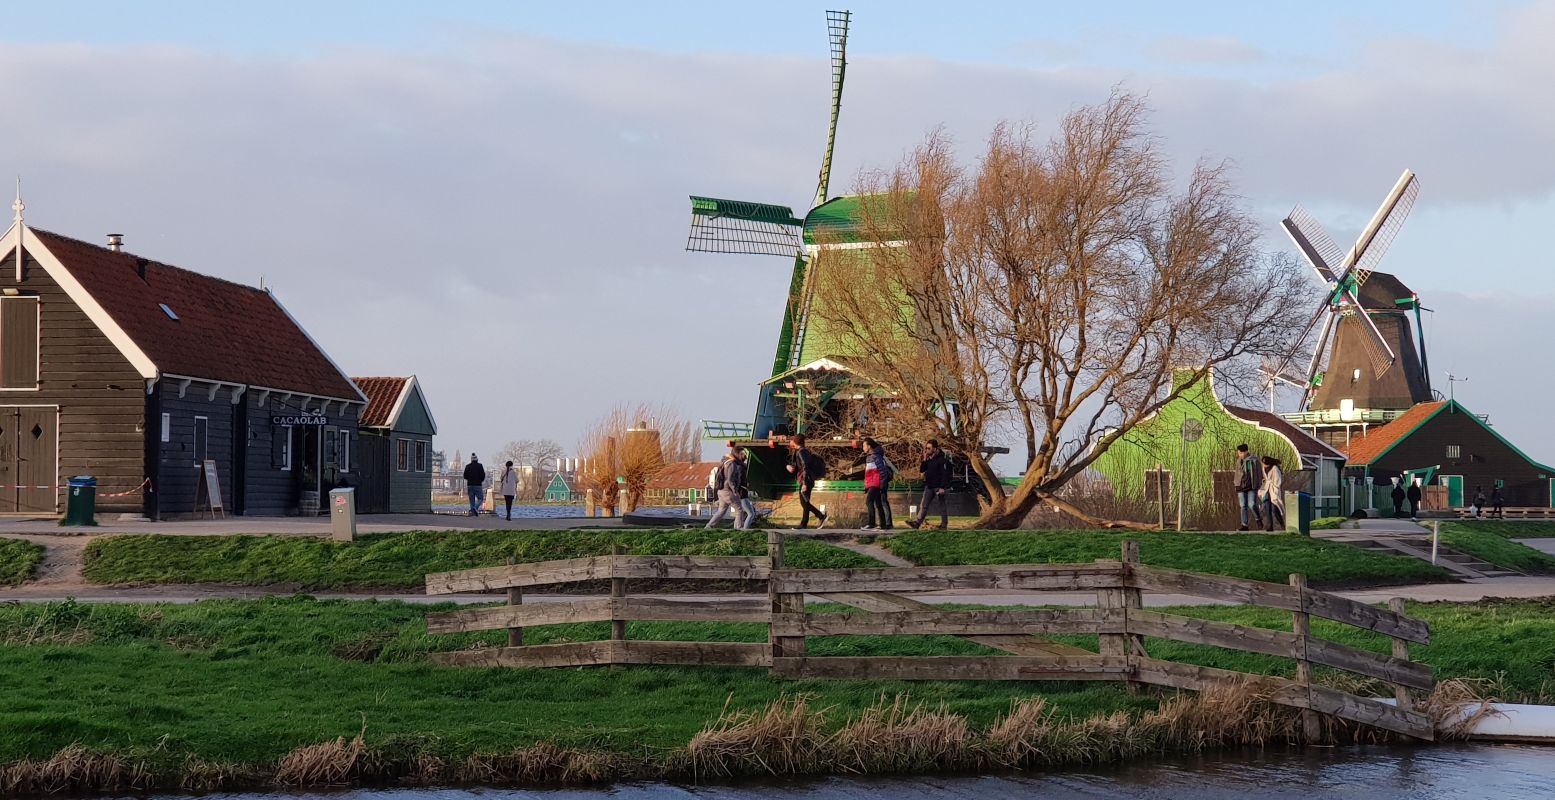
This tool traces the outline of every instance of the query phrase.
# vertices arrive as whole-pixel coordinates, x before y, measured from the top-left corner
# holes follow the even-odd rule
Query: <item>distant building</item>
[[[577,491],[575,482],[572,477],[558,472],[553,475],[545,490],[544,497],[547,502],[568,503],[575,503],[582,500],[582,495]]]
[[[369,400],[359,422],[358,462],[362,477],[357,499],[359,512],[430,513],[434,466],[432,443],[437,428],[416,376],[404,377],[357,377],[351,379]]]
[[[719,462],[681,462],[667,464],[649,484],[644,497],[645,503],[649,505],[676,505],[693,502],[706,502],[710,473],[719,466]]]

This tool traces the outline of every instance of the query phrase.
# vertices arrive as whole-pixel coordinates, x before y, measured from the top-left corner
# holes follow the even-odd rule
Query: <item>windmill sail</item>
[[[828,29],[831,47],[832,91],[828,132],[818,179],[817,189],[812,206],[818,206],[826,201],[827,197],[846,69],[846,45],[851,16],[851,11],[827,11]]]
[[[1327,232],[1303,207],[1297,206],[1281,223],[1288,236],[1324,280],[1330,283],[1338,279],[1333,270],[1341,263],[1345,253]]]
[[[801,231],[802,221],[794,217],[792,209],[786,206],[691,196],[692,211],[691,226],[686,247],[687,251],[733,254],[747,254],[795,257],[802,248]]]

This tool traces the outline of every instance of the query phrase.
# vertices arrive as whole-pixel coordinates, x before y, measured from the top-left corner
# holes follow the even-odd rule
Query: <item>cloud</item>
[[[1242,40],[1229,36],[1186,37],[1173,35],[1156,38],[1147,48],[1148,55],[1153,59],[1166,63],[1229,65],[1250,65],[1266,61],[1269,57],[1266,52]]]
[[[825,58],[663,53],[520,36],[481,35],[445,52],[340,50],[300,57],[247,57],[164,47],[9,46],[0,52],[0,102],[15,112],[0,129],[0,167],[25,176],[30,223],[89,239],[111,230],[126,232],[129,250],[253,284],[262,276],[347,369],[367,374],[419,373],[450,449],[481,450],[511,438],[549,436],[566,442],[617,399],[677,401],[689,415],[747,420],[773,350],[790,268],[782,259],[684,253],[689,193],[803,205],[811,195],[824,135],[828,78]],[[1378,40],[1340,68],[1257,82],[1079,67],[1046,70],[946,63],[924,58],[854,58],[849,74],[833,190],[845,189],[859,170],[892,164],[930,129],[944,123],[970,158],[998,119],[1029,119],[1047,127],[1073,105],[1102,100],[1114,84],[1148,93],[1169,155],[1184,168],[1204,153],[1231,158],[1251,207],[1284,209],[1298,201],[1367,213],[1404,165],[1423,175],[1422,205],[1443,209],[1523,202],[1555,192],[1555,99],[1536,88],[1555,84],[1555,58],[1543,42],[1555,31],[1555,5],[1541,4],[1508,17],[1500,40],[1472,52],[1428,41]],[[1458,326],[1494,313],[1534,328],[1540,309],[1467,304],[1437,324]],[[1523,360],[1515,347],[1488,349],[1481,371],[1511,373]]]

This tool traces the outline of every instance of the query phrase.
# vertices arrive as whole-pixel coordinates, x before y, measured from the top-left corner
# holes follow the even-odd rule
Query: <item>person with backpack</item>
[[[484,485],[486,478],[486,473],[483,466],[479,463],[477,455],[472,452],[469,464],[465,467],[462,476],[467,485],[467,492],[469,500],[469,516],[478,516],[484,499]]]
[[[1255,527],[1263,527],[1260,505],[1258,499],[1262,481],[1262,475],[1259,469],[1259,459],[1249,451],[1248,445],[1244,443],[1236,447],[1238,476],[1236,487],[1240,524],[1239,531],[1249,531],[1249,518]]]
[[[893,528],[891,513],[887,499],[887,488],[894,477],[894,470],[879,443],[870,437],[866,437],[861,440],[860,448],[865,454],[864,486],[866,495],[867,523],[862,530],[889,530]]]
[[[745,514],[745,519],[743,524],[736,526],[744,530],[749,530],[754,526],[757,516],[749,486],[749,461],[745,452],[741,450],[736,450],[735,455],[741,466],[741,482],[737,490],[737,495],[740,506]]]
[[[825,478],[825,462],[807,449],[805,434],[796,434],[790,440],[791,453],[787,471],[795,476],[798,486],[798,495],[802,512],[798,530],[807,529],[811,514],[816,516],[818,529],[826,527],[827,515],[812,504],[811,497],[816,482]]]
[[[920,468],[924,484],[917,519],[908,522],[909,527],[919,529],[927,519],[930,503],[939,502],[941,518],[939,529],[945,531],[948,527],[948,489],[951,482],[952,472],[949,457],[935,440],[931,439],[925,446]]]
[[[736,449],[731,442],[729,449],[715,474],[714,487],[718,501],[717,510],[704,528],[709,529],[715,528],[732,509],[734,516],[734,528],[745,528],[746,518],[745,512],[739,500],[738,488],[744,485],[745,475],[743,462],[738,458]]]
[[[512,505],[517,492],[518,474],[514,468],[514,462],[508,459],[500,479],[500,491],[504,500],[506,511],[506,519],[511,521]]]

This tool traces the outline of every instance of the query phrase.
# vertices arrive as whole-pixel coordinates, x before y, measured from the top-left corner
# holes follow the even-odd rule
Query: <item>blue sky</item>
[[[770,357],[788,277],[787,264],[683,252],[688,193],[802,204],[810,197],[824,130],[828,82],[823,4],[267,2],[65,2],[8,7],[0,33],[0,106],[26,110],[0,127],[0,173],[24,175],[30,223],[87,239],[122,230],[131,251],[253,284],[262,276],[351,372],[420,374],[442,426],[441,445],[462,451],[543,435],[568,444],[627,387],[697,418],[747,419]],[[890,165],[932,128],[943,125],[970,159],[998,120],[1047,122],[1120,86],[1148,95],[1168,155],[1180,169],[1201,156],[1231,159],[1249,208],[1266,224],[1269,248],[1288,249],[1277,220],[1301,201],[1346,242],[1406,166],[1420,174],[1422,196],[1385,263],[1437,310],[1426,324],[1435,382],[1444,386],[1446,370],[1470,377],[1457,396],[1538,457],[1555,462],[1555,438],[1542,412],[1555,381],[1538,355],[1554,290],[1546,231],[1555,217],[1555,2],[884,3],[857,3],[833,189],[844,192],[861,171]],[[704,364],[712,329],[728,366],[715,375]]]

